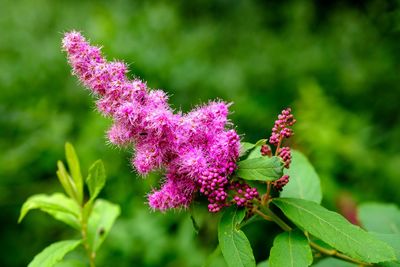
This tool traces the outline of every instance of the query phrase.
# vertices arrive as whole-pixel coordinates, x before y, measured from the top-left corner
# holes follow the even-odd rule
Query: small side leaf
[[[90,199],[93,200],[96,198],[101,191],[105,184],[106,178],[106,176],[104,166],[101,160],[97,160],[97,161],[93,163],[91,167],[89,168],[89,172],[88,176],[86,180],[86,183],[88,186],[89,191],[90,195]]]
[[[246,159],[251,159],[263,157],[261,153],[260,149],[253,149],[248,155]]]
[[[392,233],[400,233],[400,210],[397,206],[393,204],[379,203],[374,203],[370,202],[361,204],[358,209],[358,217],[362,225],[366,230],[375,232],[391,234]]]
[[[93,252],[97,251],[107,236],[111,229],[116,219],[120,214],[120,207],[117,205],[105,200],[97,199],[94,204],[93,209],[88,220],[88,239],[91,249],[92,247]]]
[[[283,164],[279,157],[259,157],[258,158],[246,159],[238,163],[238,173],[237,171],[238,176],[246,180],[271,181],[279,179],[283,174]]]
[[[242,156],[249,152],[251,150],[260,146],[261,146],[267,142],[267,139],[260,139],[254,144],[247,142],[242,142],[240,143],[241,145],[239,156]]]
[[[47,247],[45,249],[35,256],[28,266],[29,267],[52,267],[62,260],[67,253],[75,249],[81,242],[81,240],[65,240],[67,241],[62,241],[54,243]]]
[[[257,141],[255,145],[254,143],[254,147],[250,150],[252,150],[247,157],[247,159],[258,158],[258,157],[262,157],[261,150],[259,149],[253,149],[259,147],[266,143],[269,140],[265,139],[260,139],[262,140]]]
[[[240,142],[240,149],[239,156],[242,156],[246,154],[247,152],[255,147],[255,144],[254,144],[247,142]]]
[[[314,202],[302,199],[286,198],[277,198],[272,201],[286,216],[300,228],[305,230],[314,236],[320,239],[329,245],[346,254],[356,259],[369,263],[377,263],[385,261],[390,261],[396,259],[393,249],[388,245],[375,238],[357,226],[351,224],[341,215],[328,210]]]
[[[322,199],[322,193],[321,188],[320,181],[319,177],[314,168],[305,156],[300,152],[292,149],[292,161],[289,169],[285,169],[285,174],[288,174],[290,177],[289,183],[285,186],[280,194],[281,197],[299,198],[308,200],[313,201],[320,204]]]
[[[279,234],[274,240],[273,246],[270,254],[269,263],[271,267],[279,267],[283,266],[288,267],[307,267],[311,265],[313,260],[312,252],[307,239],[304,234],[297,230],[293,230],[295,231],[286,232]]]
[[[74,183],[74,182],[67,171],[62,161],[58,161],[57,164],[58,169],[56,173],[58,178],[66,193],[73,199],[77,199],[77,195],[76,190]]]
[[[245,215],[245,209],[238,209],[234,207],[229,207],[224,213],[220,221],[218,228],[218,238],[220,247],[223,255],[229,267],[255,267],[256,263],[254,258],[252,249],[248,240],[243,231],[239,230],[239,226]]]
[[[74,148],[70,143],[66,143],[65,146],[66,154],[66,158],[70,172],[76,188],[76,191],[79,203],[82,203],[83,197],[83,181],[80,168],[79,160]]]
[[[22,220],[30,210],[39,209],[44,212],[48,213],[56,219],[65,223],[71,226],[76,229],[80,229],[79,219],[79,215],[80,209],[76,202],[67,197],[61,193],[55,193],[51,195],[40,194],[32,196],[23,204],[20,214],[18,222],[21,222]]]
[[[266,142],[269,140],[267,139],[261,139],[259,140],[255,143],[255,147],[258,147],[263,145],[267,143]]]

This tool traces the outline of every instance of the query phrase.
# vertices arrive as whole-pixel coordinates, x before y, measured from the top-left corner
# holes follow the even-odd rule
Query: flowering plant
[[[223,212],[218,228],[219,248],[229,266],[256,266],[250,243],[241,228],[257,219],[261,219],[278,224],[285,231],[276,237],[270,251],[269,266],[308,266],[327,257],[331,257],[365,266],[383,262],[384,266],[398,263],[393,246],[393,237],[369,233],[357,226],[351,224],[339,214],[329,211],[320,205],[322,196],[318,175],[305,156],[285,145],[285,140],[293,135],[292,127],[296,121],[289,107],[284,109],[275,121],[270,139],[262,139],[254,144],[243,142],[228,118],[230,104],[222,101],[212,101],[187,113],[175,112],[168,104],[168,96],[163,90],[150,90],[142,80],[127,78],[127,65],[118,61],[108,62],[102,55],[99,47],[91,46],[79,32],[73,31],[65,34],[62,45],[74,74],[97,98],[97,108],[104,115],[113,119],[113,125],[107,134],[110,142],[118,146],[134,148],[133,166],[143,177],[153,170],[162,170],[166,174],[160,189],[150,192],[147,197],[151,210],[187,209],[196,198],[204,198],[211,213]],[[75,216],[81,220],[82,240],[56,247],[60,254],[59,260],[82,242],[87,249],[91,266],[94,266],[94,249],[99,247],[88,242],[85,228],[90,220],[94,196],[82,206],[82,181],[72,164],[70,170],[74,179],[60,178],[61,183],[66,191],[83,209]],[[65,218],[36,204],[32,207],[32,200],[28,200],[22,209],[21,218],[32,208],[39,208],[68,223]],[[98,192],[90,187],[102,187],[104,182],[91,183],[88,177],[89,192]],[[104,229],[109,230],[118,213],[115,208],[112,222]],[[368,231],[368,217],[361,222]],[[62,177],[63,168],[59,166],[59,173]]]

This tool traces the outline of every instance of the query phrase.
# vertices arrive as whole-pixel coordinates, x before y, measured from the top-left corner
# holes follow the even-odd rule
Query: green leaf
[[[82,259],[76,259],[78,258],[73,259],[69,259],[67,258],[53,266],[56,267],[87,267],[87,263],[86,265],[84,258],[82,256]]]
[[[273,199],[273,203],[280,208],[285,215],[298,226],[338,250],[356,259],[370,263],[374,263],[393,260],[395,259],[395,255],[393,249],[385,243],[378,240],[357,226],[351,224],[342,216],[334,212],[330,211],[315,203],[307,200],[288,198]]]
[[[285,169],[285,174],[288,174],[290,176],[289,183],[285,186],[280,194],[281,197],[299,198],[308,200],[313,201],[319,204],[322,199],[322,195],[319,177],[315,171],[314,167],[312,166],[308,160],[301,152],[292,149],[292,161],[289,169]]]
[[[319,267],[354,267],[358,266],[358,265],[341,260],[334,258],[329,257],[319,261],[315,264],[312,266]]]
[[[238,228],[240,224],[244,218],[246,213],[245,209],[238,209],[233,207],[229,207],[224,213],[220,221],[218,228],[218,238],[220,247],[223,255],[229,267],[253,267],[256,265],[252,249],[248,240],[243,231]]]
[[[190,217],[192,224],[194,230],[196,234],[198,234],[200,230],[200,228],[193,214],[191,214]]]
[[[379,263],[379,266],[382,267],[398,267],[400,266],[400,262],[398,261],[391,261],[389,262],[385,262]]]
[[[327,244],[321,240],[313,236],[310,236],[308,237],[310,242],[312,242],[317,245],[323,249],[328,250],[333,250],[335,249],[331,246]]]
[[[54,266],[63,259],[66,254],[76,248],[82,241],[80,240],[67,240],[65,241],[61,241],[54,243],[47,247],[45,249],[35,256],[28,266],[29,267],[50,267]]]
[[[270,253],[269,264],[272,267],[283,267],[281,266],[290,267],[306,267],[312,265],[313,259],[312,252],[307,239],[304,234],[297,230],[293,230],[295,231],[286,232],[279,234],[274,240],[273,246]]]
[[[263,157],[261,153],[260,149],[253,149],[249,154],[246,159],[252,159],[256,158]]]
[[[208,255],[205,262],[202,266],[203,267],[210,267],[220,255],[221,254],[221,250],[219,245],[217,245],[217,246],[212,253]]]
[[[93,252],[97,251],[107,236],[111,229],[116,219],[120,214],[120,207],[117,205],[105,200],[97,199],[94,204],[93,209],[88,220],[88,241]]]
[[[396,233],[397,234],[386,234],[370,232],[370,234],[377,238],[378,239],[390,245],[395,251],[395,252],[397,259],[396,261],[386,262],[380,263],[380,266],[385,267],[399,267],[400,265],[400,234]]]
[[[246,154],[247,152],[255,147],[255,144],[254,144],[247,142],[240,142],[240,151],[239,156],[242,156]]]
[[[279,179],[283,174],[283,164],[280,158],[276,157],[257,157],[259,158],[246,159],[238,163],[238,170],[237,175],[242,178],[248,180],[269,181],[273,181]]]
[[[66,154],[66,158],[71,175],[76,189],[77,197],[78,202],[81,204],[83,199],[83,181],[80,168],[79,160],[76,153],[74,148],[70,143],[66,143],[65,146]]]
[[[255,148],[263,145],[266,144],[267,140],[268,139],[260,139],[254,144],[247,142],[240,142],[241,146],[239,155],[240,157],[244,155],[249,151]],[[261,156],[261,152],[258,156],[258,157]]]
[[[97,161],[93,163],[91,167],[89,169],[89,173],[85,183],[87,183],[90,195],[90,199],[93,201],[98,195],[101,191],[105,184],[106,178],[106,176],[104,166],[101,160],[97,160]]]
[[[61,161],[58,161],[57,163],[58,169],[56,173],[59,180],[65,191],[71,198],[76,199],[77,199],[76,189],[74,183],[74,182],[68,173],[64,165]]]
[[[258,140],[255,144],[255,147],[261,146],[265,144],[267,144],[265,143],[269,140],[267,139],[262,139]]]
[[[44,212],[48,213],[56,219],[65,223],[71,226],[76,229],[80,229],[79,219],[80,209],[76,202],[61,193],[55,193],[51,195],[40,194],[31,196],[22,206],[18,222],[21,222],[22,220],[30,210],[39,209]]]
[[[391,261],[389,262],[385,262],[379,263],[379,266],[382,267],[398,267],[400,266],[400,262],[398,261]]]
[[[269,267],[269,261],[267,260],[260,262],[257,264],[257,267]]]
[[[391,234],[389,233],[400,233],[400,210],[397,206],[393,204],[377,203],[364,203],[359,206],[358,211],[358,217],[362,225],[366,230],[375,232]]]

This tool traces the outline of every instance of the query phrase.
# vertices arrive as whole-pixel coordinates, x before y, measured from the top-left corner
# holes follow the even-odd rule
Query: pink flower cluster
[[[227,177],[236,169],[236,162],[239,156],[240,139],[235,130],[227,130],[226,127],[231,125],[227,119],[229,104],[218,101],[199,107],[186,114],[174,113],[168,103],[168,97],[163,90],[150,90],[145,83],[138,79],[131,80],[127,78],[127,67],[124,63],[116,61],[108,63],[102,56],[99,47],[91,46],[79,32],[73,31],[65,34],[62,45],[67,54],[75,76],[98,97],[97,106],[101,113],[113,118],[114,124],[108,132],[108,138],[114,144],[124,146],[135,146],[135,153],[132,162],[137,171],[144,176],[154,169],[164,169],[166,173],[164,182],[160,190],[151,192],[148,197],[149,206],[162,211],[172,208],[188,207],[198,191],[208,198],[210,212],[217,212],[223,207],[235,203],[241,207],[259,195],[257,191],[244,184],[237,185]]]

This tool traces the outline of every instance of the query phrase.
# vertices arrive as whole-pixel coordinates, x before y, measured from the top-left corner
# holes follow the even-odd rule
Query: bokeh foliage
[[[131,73],[148,81],[149,87],[164,88],[171,96],[171,103],[176,109],[186,111],[197,104],[218,98],[233,102],[231,119],[245,140],[252,142],[268,136],[276,115],[284,107],[291,105],[297,118],[293,146],[308,154],[322,180],[325,204],[333,209],[344,194],[348,201],[380,200],[400,203],[400,170],[400,114],[398,110],[400,95],[400,1],[386,1],[215,1],[99,1],[1,0],[0,5],[0,190],[1,223],[0,266],[25,266],[39,250],[54,241],[70,235],[62,225],[41,214],[32,212],[20,226],[16,224],[20,206],[27,197],[35,193],[59,191],[55,174],[57,160],[63,159],[63,145],[67,140],[74,144],[84,167],[98,158],[103,159],[109,179],[103,196],[121,205],[122,214],[99,254],[99,266],[109,266],[117,262],[119,266],[200,266],[216,244],[216,217],[197,207],[193,210],[200,226],[200,233],[196,236],[188,213],[172,212],[165,214],[151,213],[145,203],[146,192],[159,185],[157,173],[145,180],[136,176],[129,166],[130,151],[113,148],[105,143],[104,133],[111,122],[95,112],[91,97],[70,74],[64,55],[59,51],[63,31],[74,29],[81,30],[92,42],[104,45],[103,51],[109,59],[122,59],[130,64]],[[266,244],[271,244],[275,228],[266,228],[264,224],[258,223],[246,229],[254,247],[257,260],[267,259]],[[215,266],[224,266],[220,260]]]

